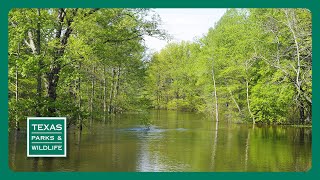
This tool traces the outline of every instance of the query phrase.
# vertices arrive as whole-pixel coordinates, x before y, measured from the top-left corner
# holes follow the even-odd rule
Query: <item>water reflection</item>
[[[215,161],[216,151],[218,140],[218,129],[219,121],[216,121],[215,128],[213,145],[211,164],[211,169],[215,169]]]
[[[299,128],[280,126],[257,126],[238,124],[229,124],[224,121],[216,122],[200,114],[170,111],[153,111],[147,115],[151,123],[147,122],[145,118],[146,114],[142,116],[138,114],[124,114],[117,116],[111,121],[93,121],[90,129],[85,129],[81,134],[75,129],[69,129],[68,136],[68,158],[26,158],[26,133],[24,128],[20,132],[10,131],[9,158],[9,166],[16,171],[133,171],[233,171],[307,171],[311,166],[311,146],[312,132],[311,128]]]

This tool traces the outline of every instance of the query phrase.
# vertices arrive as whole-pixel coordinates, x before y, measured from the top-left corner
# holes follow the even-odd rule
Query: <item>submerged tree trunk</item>
[[[215,168],[216,152],[217,147],[218,135],[218,131],[219,121],[216,121],[215,129],[214,140],[212,152],[211,163],[211,168],[213,169]]]
[[[249,154],[249,149],[250,143],[249,145],[250,141],[250,129],[248,129],[248,132],[246,142],[245,157],[245,170],[247,171],[248,164]]]
[[[39,170],[39,157],[34,157],[33,160],[32,165],[32,169],[34,172],[38,172]]]
[[[10,160],[11,166],[12,167],[15,165],[16,161],[17,150],[18,136],[19,134],[17,128],[14,133],[13,146],[12,148],[13,150],[11,157],[11,162]]]

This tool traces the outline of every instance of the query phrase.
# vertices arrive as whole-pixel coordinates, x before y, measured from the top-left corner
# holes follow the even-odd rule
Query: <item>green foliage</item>
[[[289,108],[293,106],[292,98],[295,91],[289,87],[291,86],[286,85],[270,83],[266,82],[267,83],[260,83],[256,85],[252,88],[252,109],[257,119],[263,122],[272,123],[287,123],[289,115]]]
[[[63,9],[12,9],[9,13],[9,103],[10,121],[18,122],[28,116],[66,116],[74,123],[95,119],[106,119],[107,115],[129,111],[142,111],[148,108],[206,112],[210,114],[216,113],[215,94],[217,94],[218,114],[230,121],[260,121],[266,123],[296,123],[299,116],[299,123],[311,122],[312,96],[312,70],[311,13],[305,9],[229,9],[215,26],[209,29],[207,34],[193,42],[170,43],[159,52],[152,55],[151,59],[146,61],[143,37],[147,35],[162,38],[166,38],[166,33],[159,28],[160,20],[157,15],[151,16],[148,9]]]
[[[133,111],[145,109],[149,106],[149,102],[144,95],[145,69],[145,64],[142,60],[145,49],[142,36],[148,35],[165,39],[166,33],[158,27],[160,21],[157,16],[151,16],[148,9],[61,9],[14,9],[9,12],[9,103],[10,121],[17,121],[24,120],[26,116],[34,116],[38,112],[40,116],[66,116],[73,123],[77,123],[94,118],[98,120],[105,119],[109,114],[120,113],[126,111]],[[38,34],[41,40],[38,44]]]
[[[311,121],[312,96],[311,91],[312,74],[311,57],[311,21],[310,11],[303,9],[229,9],[215,26],[209,30],[206,35],[194,43],[186,42],[176,43],[167,45],[161,52],[154,54],[148,67],[148,82],[147,87],[153,107],[161,109],[194,110],[213,113],[215,108],[213,77],[214,76],[217,90],[219,113],[228,120],[257,121],[265,123],[291,123],[296,122],[295,117],[300,116],[300,122]]]
[[[200,48],[198,44],[183,42],[180,44],[176,44],[174,43],[170,44],[158,54],[154,55],[151,61],[148,65],[147,78],[147,89],[149,93],[148,96],[152,102],[152,106],[158,109],[166,109],[189,110],[189,111],[196,110],[196,105],[200,104],[199,95],[200,90],[197,86],[196,72],[197,68],[195,62]]]

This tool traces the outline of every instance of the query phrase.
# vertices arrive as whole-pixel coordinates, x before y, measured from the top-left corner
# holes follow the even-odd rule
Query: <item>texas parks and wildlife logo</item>
[[[66,123],[66,117],[28,117],[27,120],[27,157],[66,157],[67,146]]]

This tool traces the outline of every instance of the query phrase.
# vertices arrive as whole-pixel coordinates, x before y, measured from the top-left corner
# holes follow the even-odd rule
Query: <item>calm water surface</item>
[[[68,129],[68,158],[26,158],[26,131],[24,127],[19,133],[9,132],[9,165],[12,170],[19,171],[122,171],[188,171],[225,171],[229,172],[240,171],[307,171],[311,166],[311,128],[300,128],[285,126],[257,126],[225,123],[224,121],[216,122],[207,118],[203,115],[189,112],[163,111],[152,111],[148,114],[126,114],[118,115],[111,120],[105,122],[95,121],[91,124],[87,123],[86,128],[80,137],[75,129]],[[153,124],[147,129],[145,124]]]

